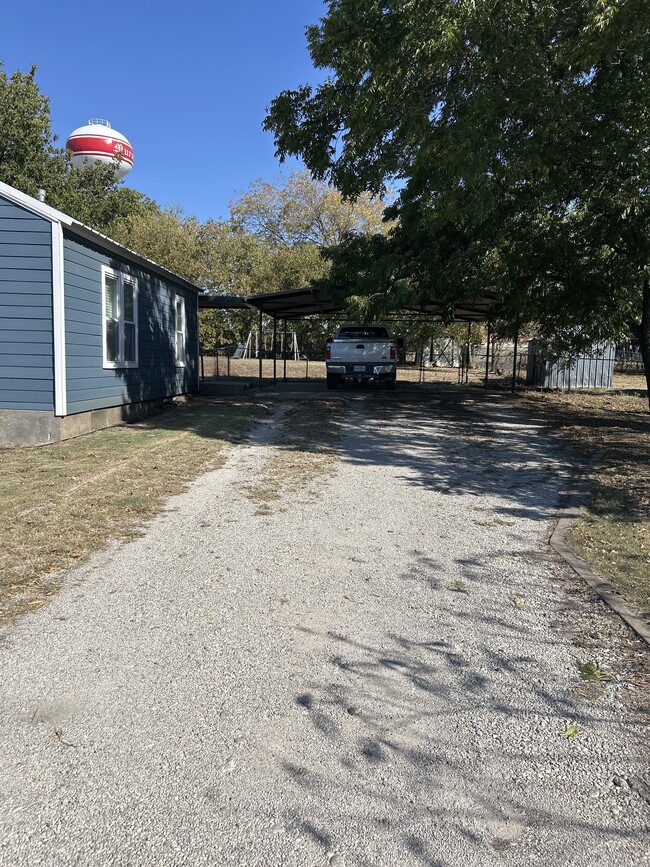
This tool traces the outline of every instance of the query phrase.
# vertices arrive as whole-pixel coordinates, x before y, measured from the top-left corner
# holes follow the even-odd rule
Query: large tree
[[[270,181],[260,179],[254,182],[232,202],[230,207],[231,225],[257,239],[262,243],[266,253],[255,274],[255,280],[260,282],[260,291],[276,291],[301,287],[324,280],[330,271],[330,260],[324,253],[351,238],[366,238],[378,233],[382,238],[391,226],[384,218],[385,201],[369,193],[362,193],[354,199],[346,199],[331,184],[314,179],[308,171],[300,170]],[[301,346],[315,348],[324,346],[324,325],[312,320],[295,324]],[[384,198],[392,201],[390,190]]]
[[[351,234],[365,234],[383,231],[385,226],[383,219],[385,205],[381,199],[363,192],[354,201],[343,199],[340,192],[328,184],[314,179],[306,170],[292,172],[289,176],[270,182],[260,179],[251,184],[248,190],[231,203],[231,218],[234,223],[276,245],[314,244],[319,247],[335,246]]]
[[[0,180],[32,196],[36,196],[38,189],[49,187],[53,181],[58,182],[58,178],[64,169],[64,153],[55,147],[50,118],[49,99],[42,94],[35,78],[37,68],[33,66],[27,74],[17,70],[8,77],[0,61]]]
[[[215,294],[247,295],[300,287],[326,275],[328,264],[315,244],[274,244],[265,238],[246,230],[235,222],[208,220],[202,224],[196,217],[186,214],[178,207],[163,209],[150,207],[141,209],[116,225],[112,237]],[[201,316],[201,341],[208,348],[242,340],[255,325],[257,314],[251,310],[226,313],[219,311],[204,311]]]
[[[137,191],[125,186],[116,180],[115,166],[110,164],[90,163],[78,168],[72,166],[66,153],[65,160],[65,170],[52,179],[51,185],[46,189],[46,202],[83,223],[111,237],[116,237],[124,223],[136,218],[159,210],[155,202]]]
[[[559,3],[510,0],[330,0],[327,15],[306,33],[314,65],[331,73],[322,85],[283,92],[273,101],[265,126],[275,134],[278,156],[300,155],[316,178],[331,182],[346,195],[378,194],[396,180],[401,194],[389,214],[400,219],[388,239],[350,240],[335,255],[335,270],[359,281],[362,291],[389,298],[405,295],[450,301],[490,289],[498,294],[500,315],[539,323],[549,332],[570,342],[629,332],[640,342],[650,386],[649,179],[649,80],[646,49],[650,43],[650,14],[645,0],[565,0]]]

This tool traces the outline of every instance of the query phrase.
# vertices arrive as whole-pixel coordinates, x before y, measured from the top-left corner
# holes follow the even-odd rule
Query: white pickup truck
[[[326,347],[326,369],[327,389],[333,389],[345,381],[374,381],[386,384],[389,388],[394,389],[396,384],[397,344],[390,332],[384,325],[344,325],[339,328],[334,337],[327,340]]]

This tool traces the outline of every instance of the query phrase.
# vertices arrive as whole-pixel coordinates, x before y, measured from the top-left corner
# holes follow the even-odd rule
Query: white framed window
[[[137,312],[138,290],[137,280],[130,275],[102,265],[103,336],[103,368],[126,368],[138,366],[138,341]]]
[[[183,297],[179,295],[175,295],[174,308],[175,330],[175,351],[176,365],[179,367],[185,367],[186,363],[186,326],[185,301]]]

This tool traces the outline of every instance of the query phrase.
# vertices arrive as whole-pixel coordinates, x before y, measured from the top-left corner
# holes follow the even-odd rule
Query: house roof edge
[[[5,183],[0,180],[0,195],[20,206],[51,222],[59,223],[74,234],[92,241],[139,266],[144,267],[196,293],[202,293],[203,289],[180,275],[112,239],[100,232],[78,221],[66,214],[40,201]]]

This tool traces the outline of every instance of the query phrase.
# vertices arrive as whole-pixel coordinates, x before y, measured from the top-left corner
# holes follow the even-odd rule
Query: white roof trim
[[[52,254],[53,331],[54,363],[54,381],[55,415],[61,417],[67,416],[67,375],[66,352],[65,315],[64,266],[64,250],[62,226],[59,221],[53,220],[51,224]]]
[[[68,228],[74,233],[94,242],[106,249],[137,265],[153,271],[169,280],[195,292],[200,293],[204,290],[174,272],[121,244],[115,241],[58,210],[0,181],[0,194],[14,203],[53,223],[58,223]]]

